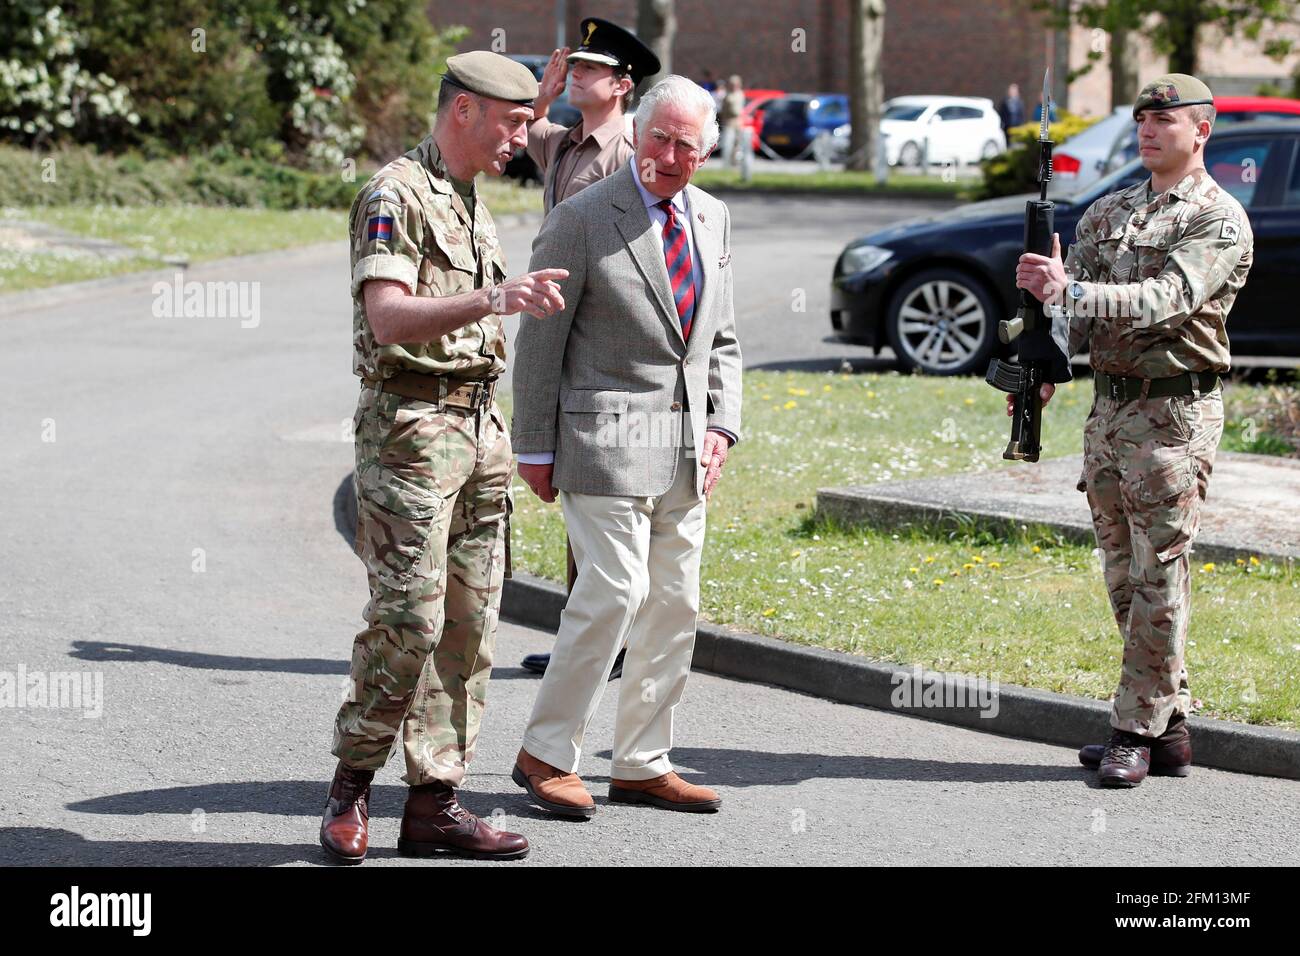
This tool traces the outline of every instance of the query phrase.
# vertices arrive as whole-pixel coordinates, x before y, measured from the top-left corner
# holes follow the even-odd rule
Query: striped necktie
[[[696,299],[690,250],[684,226],[677,220],[672,200],[664,200],[655,204],[665,212],[667,218],[663,231],[663,241],[667,270],[684,339],[688,339],[695,309]]]

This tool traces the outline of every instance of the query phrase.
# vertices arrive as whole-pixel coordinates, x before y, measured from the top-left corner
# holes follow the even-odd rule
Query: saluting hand
[[[567,80],[568,67],[567,58],[571,51],[567,46],[553,51],[539,83],[539,92],[534,101],[534,118],[545,117],[551,103],[563,93]]]

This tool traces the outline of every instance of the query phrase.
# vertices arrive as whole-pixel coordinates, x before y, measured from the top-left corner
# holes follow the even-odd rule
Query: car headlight
[[[893,251],[885,248],[869,245],[860,245],[851,247],[845,250],[842,259],[843,273],[849,274],[873,270],[889,260],[894,255]]]

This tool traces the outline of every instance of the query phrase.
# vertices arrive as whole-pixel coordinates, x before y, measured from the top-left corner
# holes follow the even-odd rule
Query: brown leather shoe
[[[530,850],[527,839],[519,834],[498,830],[459,805],[455,789],[448,784],[438,782],[410,787],[401,824],[398,848],[401,855],[419,857],[449,854],[478,859],[508,860],[525,858]]]
[[[333,859],[344,864],[358,864],[365,858],[368,847],[368,802],[374,771],[354,769],[340,761],[336,768],[320,829],[320,843]]]
[[[1145,779],[1150,769],[1150,739],[1133,733],[1117,730],[1112,735],[1105,748],[1098,770],[1098,780],[1102,787],[1135,787]]]
[[[578,819],[588,819],[594,815],[597,807],[576,773],[565,772],[534,757],[525,750],[521,749],[512,773],[512,780],[527,791],[537,805],[544,809],[561,816]]]
[[[669,773],[647,780],[633,780],[611,779],[608,798],[610,803],[645,804],[669,810],[689,812],[716,812],[720,807],[722,801],[714,791],[706,787],[688,783],[674,772]]]
[[[1192,751],[1190,739],[1190,731],[1183,714],[1175,714],[1170,720],[1165,731],[1159,738],[1150,738],[1150,775],[1185,777],[1191,775]],[[1081,765],[1093,769],[1098,768],[1104,755],[1105,745],[1093,744],[1082,747],[1078,754]]]

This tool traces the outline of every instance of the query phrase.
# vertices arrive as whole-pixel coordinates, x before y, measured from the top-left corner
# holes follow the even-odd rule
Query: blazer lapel
[[[632,178],[633,174],[630,166],[624,166],[616,175],[622,178],[612,204],[624,214],[616,220],[618,228],[628,246],[634,262],[654,296],[663,320],[671,327],[678,341],[685,345],[679,319],[669,283],[662,245],[656,236],[641,194]]]
[[[687,203],[693,235],[701,272],[702,290],[698,290],[698,297],[691,337],[696,337],[696,328],[710,315],[715,297],[718,293],[719,259],[721,255],[722,233],[723,224],[719,218],[711,215],[702,208],[704,204],[697,202],[698,192],[695,187],[687,186]]]

